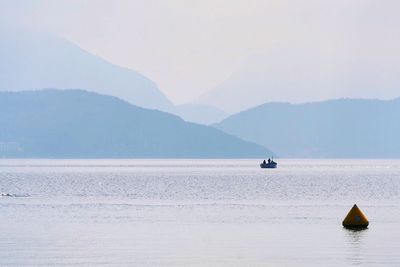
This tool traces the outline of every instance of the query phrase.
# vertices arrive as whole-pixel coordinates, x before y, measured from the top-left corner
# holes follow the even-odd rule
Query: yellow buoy
[[[358,208],[356,204],[355,204],[349,212],[345,218],[342,223],[343,227],[351,229],[360,229],[367,228],[369,224],[369,222],[367,218],[363,212]]]

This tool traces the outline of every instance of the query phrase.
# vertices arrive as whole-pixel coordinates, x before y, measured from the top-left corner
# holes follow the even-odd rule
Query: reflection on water
[[[343,228],[343,232],[346,240],[346,261],[351,265],[361,265],[365,263],[365,244],[369,241],[365,240],[368,238],[368,228],[364,229],[349,229]]]

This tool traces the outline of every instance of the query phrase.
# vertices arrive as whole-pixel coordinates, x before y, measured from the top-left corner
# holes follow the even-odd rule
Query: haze
[[[396,1],[252,1],[212,0],[194,1],[163,0],[143,1],[81,1],[77,0],[59,1],[0,1],[0,24],[4,28],[52,32],[115,64],[138,71],[158,84],[159,88],[175,103],[201,102],[198,97],[225,83],[238,84],[235,77],[239,76],[244,85],[251,80],[254,88],[272,84],[275,88],[268,88],[268,93],[261,102],[275,100],[295,102],[336,97],[359,97],[392,98],[398,96],[398,75],[400,68],[400,49],[399,19],[400,2]],[[295,89],[282,86],[280,81],[301,81],[301,86]],[[264,82],[268,75],[280,78],[276,83]],[[231,112],[242,107],[233,105],[222,108]],[[206,104],[219,105],[211,100],[204,100]],[[287,57],[277,57],[277,49]],[[254,73],[264,78],[257,80]],[[285,68],[274,67],[284,64]],[[336,86],[329,86],[334,81]],[[229,86],[224,92],[229,92]]]

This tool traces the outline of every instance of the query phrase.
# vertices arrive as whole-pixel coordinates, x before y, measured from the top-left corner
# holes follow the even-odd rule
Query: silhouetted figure
[[[268,162],[269,163],[271,163],[271,159],[269,157]]]

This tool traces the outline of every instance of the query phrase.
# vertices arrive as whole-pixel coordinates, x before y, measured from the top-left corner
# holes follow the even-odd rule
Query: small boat
[[[264,160],[260,165],[261,168],[277,168],[277,163],[272,159],[273,160],[268,160],[268,162],[267,162]]]

